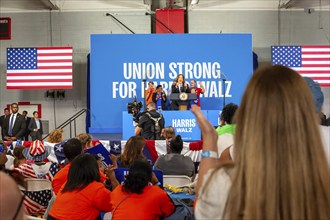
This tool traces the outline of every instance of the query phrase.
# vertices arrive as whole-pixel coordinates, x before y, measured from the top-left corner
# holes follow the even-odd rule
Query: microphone
[[[220,76],[224,82],[225,81],[227,80],[227,76],[221,71],[220,72]],[[221,75],[222,75],[222,76],[221,77]]]

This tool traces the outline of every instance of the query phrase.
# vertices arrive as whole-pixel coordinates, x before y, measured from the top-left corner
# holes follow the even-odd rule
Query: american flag
[[[50,190],[41,190],[43,191],[38,191],[32,192],[28,191],[24,191],[25,197],[24,196],[24,201],[25,209],[29,215],[46,212],[45,211],[48,205],[48,203],[52,196],[52,194]],[[59,165],[56,163],[53,163],[49,162],[37,169],[35,165],[27,164],[23,164],[16,168],[14,169],[17,171],[26,178],[45,179],[49,180],[51,182],[56,173],[60,170]],[[50,170],[46,171],[47,167]],[[45,172],[42,175],[41,172]],[[41,173],[36,173],[37,171]]]
[[[330,46],[272,46],[271,50],[272,52],[272,62],[274,65],[277,64],[287,66],[297,71],[303,76],[309,77],[318,82],[320,86],[329,87],[330,85]]]
[[[72,89],[72,47],[40,47],[38,48],[7,48],[7,89]]]

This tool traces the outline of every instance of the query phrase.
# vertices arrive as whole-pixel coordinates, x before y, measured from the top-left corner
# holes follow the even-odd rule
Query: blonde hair
[[[86,145],[88,145],[87,147],[88,149],[90,142],[91,144],[92,138],[92,136],[86,133],[82,133],[78,135],[77,134],[76,138],[81,141],[81,142],[83,146],[83,148],[86,148]]]
[[[63,141],[63,130],[61,129],[54,129],[56,130],[52,130],[49,135],[47,140],[49,141],[47,142],[54,143],[59,143]]]
[[[311,93],[304,79],[296,72],[288,68],[280,66],[272,66],[257,70],[248,84],[243,96],[241,104],[236,116],[237,127],[234,139],[235,147],[235,165],[233,169],[232,184],[227,201],[224,217],[231,219],[329,219],[330,195],[329,169],[325,155],[320,135],[318,121],[314,109],[314,105]]]

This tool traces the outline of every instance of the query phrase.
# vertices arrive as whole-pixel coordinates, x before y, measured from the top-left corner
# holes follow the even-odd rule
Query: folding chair
[[[163,178],[164,184],[167,184],[178,187],[187,186],[191,184],[191,178],[187,176],[183,175],[163,175]]]
[[[25,180],[27,184],[27,188],[26,191],[32,192],[46,190],[52,190],[52,188],[51,181],[50,181],[47,179],[40,179],[30,178],[26,178]]]

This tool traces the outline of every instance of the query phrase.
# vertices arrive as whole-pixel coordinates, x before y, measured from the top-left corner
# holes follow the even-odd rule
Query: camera
[[[142,107],[143,107],[143,106],[142,102],[137,102],[136,98],[135,96],[133,101],[128,103],[127,105],[127,109],[129,114],[132,114],[133,118],[133,122],[134,121],[138,123],[139,119],[139,118],[143,113],[140,112]]]

